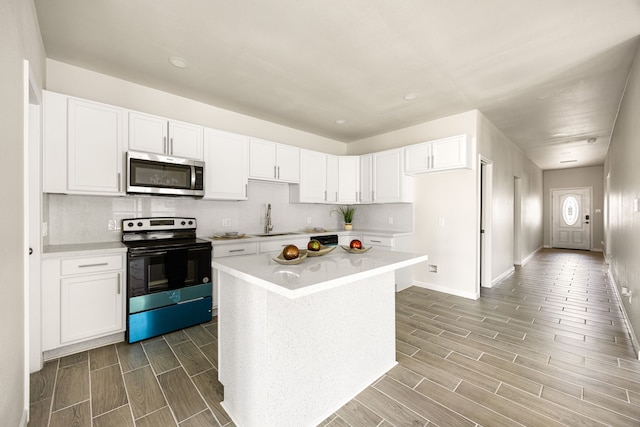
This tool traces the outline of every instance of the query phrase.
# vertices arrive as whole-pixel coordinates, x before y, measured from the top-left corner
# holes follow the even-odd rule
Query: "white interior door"
[[[558,248],[591,250],[591,188],[572,188],[568,189],[552,189],[552,247]]]

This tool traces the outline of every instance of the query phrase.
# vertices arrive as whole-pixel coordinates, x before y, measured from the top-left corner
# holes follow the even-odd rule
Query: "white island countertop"
[[[309,256],[298,265],[281,265],[272,259],[277,256],[279,252],[273,252],[255,255],[221,258],[214,258],[212,264],[214,268],[288,298],[296,298],[309,295],[345,284],[356,280],[360,280],[429,260],[427,255],[386,250],[374,247],[365,253],[355,254],[347,252],[338,246],[335,250],[328,254],[316,257]]]

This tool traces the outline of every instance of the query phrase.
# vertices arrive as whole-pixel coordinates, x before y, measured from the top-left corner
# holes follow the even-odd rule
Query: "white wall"
[[[640,212],[634,212],[634,199],[640,198],[640,168],[637,163],[640,158],[640,54],[637,52],[614,128],[604,170],[605,184],[605,243],[605,249],[610,265],[610,271],[618,287],[626,286],[633,292],[633,305],[628,298],[622,297],[623,304],[635,333],[640,334],[640,305],[638,301],[640,293]]]
[[[427,254],[429,258],[428,264],[421,264],[414,267],[413,278],[419,285],[470,298],[477,298],[477,209],[476,172],[475,168],[421,175],[414,177],[414,251]],[[388,149],[465,133],[469,135],[475,147],[478,112],[471,111],[350,143],[348,147],[348,154],[360,154]],[[429,264],[437,266],[437,273],[430,273],[427,268]],[[444,222],[444,226],[440,226],[441,218]]]
[[[47,59],[46,89],[52,91],[100,102],[206,126],[212,128],[258,137],[287,144],[338,155],[346,154],[346,145],[341,142],[241,114],[123,80],[53,60]]]
[[[543,201],[544,223],[544,243],[545,247],[551,247],[551,189],[557,188],[588,187],[592,187],[592,195],[590,220],[592,235],[592,245],[591,250],[598,251],[602,251],[604,246],[600,243],[604,240],[604,223],[603,219],[604,195],[604,166],[593,166],[589,167],[575,168],[544,171],[543,177],[544,181],[544,194]],[[596,212],[599,208],[600,212]]]
[[[0,137],[3,149],[0,158],[0,181],[2,185],[2,207],[0,211],[0,222],[11,225],[3,229],[0,250],[0,286],[4,297],[0,299],[0,358],[2,365],[0,372],[0,414],[3,425],[16,426],[25,421],[28,397],[25,392],[28,382],[24,344],[27,334],[25,316],[23,257],[26,250],[24,236],[27,218],[23,209],[24,144],[23,59],[29,59],[37,85],[42,86],[44,71],[44,53],[32,0],[3,0],[0,4],[0,88]]]
[[[478,153],[493,162],[493,192],[491,234],[491,275],[493,280],[512,270],[515,261],[523,261],[543,245],[542,235],[543,229],[542,209],[543,178],[542,171],[536,166],[505,136],[488,120],[481,113],[479,116]],[[520,248],[514,248],[514,180],[516,176],[521,179],[521,211]],[[514,259],[517,253],[521,259]]]

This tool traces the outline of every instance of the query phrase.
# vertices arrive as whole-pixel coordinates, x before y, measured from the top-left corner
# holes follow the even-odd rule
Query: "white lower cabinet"
[[[49,350],[116,333],[125,331],[126,282],[124,267],[126,254],[116,254],[75,257],[60,257],[44,259],[42,264],[43,336],[43,350]]]
[[[234,243],[215,245],[214,243],[212,250],[212,258],[218,258],[234,256],[250,255],[258,253],[258,242],[246,242],[244,243]],[[213,284],[212,307],[213,309],[217,309],[218,301],[219,287],[217,275],[217,271],[213,271]]]
[[[263,241],[259,243],[259,249],[260,253],[270,252],[281,251],[287,246],[291,244],[295,245],[299,250],[307,249],[307,245],[309,241],[309,236],[302,237],[292,237],[287,239],[283,239]]]

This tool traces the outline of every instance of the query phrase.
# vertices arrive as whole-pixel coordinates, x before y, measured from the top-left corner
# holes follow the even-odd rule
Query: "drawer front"
[[[244,255],[255,254],[257,253],[257,243],[238,243],[236,244],[214,245],[212,255],[215,258]]]
[[[123,269],[123,255],[116,255],[106,256],[104,256],[62,259],[61,264],[61,276],[107,271]]]
[[[363,244],[366,246],[377,246],[392,247],[394,246],[393,237],[371,236],[363,236]]]
[[[269,241],[265,242],[260,242],[260,253],[266,252],[281,251],[286,246],[291,244],[295,245],[299,249],[307,249],[307,245],[309,241],[308,237],[303,238],[298,238],[286,240]]]

